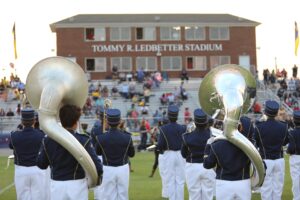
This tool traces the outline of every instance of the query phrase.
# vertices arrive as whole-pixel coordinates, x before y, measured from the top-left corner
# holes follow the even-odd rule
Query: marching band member
[[[185,133],[183,136],[183,145],[181,151],[182,156],[186,159],[186,164],[185,171],[186,181],[189,193],[189,200],[209,200],[213,199],[214,193],[215,182],[215,178],[216,174],[212,169],[205,169],[203,166],[203,159],[205,147],[208,139],[210,138],[211,134],[208,124],[208,118],[205,112],[201,109],[196,109],[194,112],[194,120],[196,127],[196,129],[190,133]]]
[[[257,122],[256,125],[254,135],[255,141],[259,149],[259,152],[265,163],[267,167],[264,182],[260,190],[262,200],[274,200],[281,199],[284,181],[285,162],[283,156],[283,146],[288,143],[288,124],[275,120],[277,114],[279,109],[279,104],[275,101],[269,100],[265,102],[265,108],[264,112],[267,117],[267,121]]]
[[[46,137],[43,141],[39,154],[37,164],[42,169],[46,169],[50,164],[51,170],[51,192],[50,196],[51,200],[58,200],[73,199],[88,200],[88,185],[84,170],[76,159],[63,147],[55,141],[48,137]],[[94,148],[90,140],[89,136],[82,134],[77,133],[76,131],[81,113],[81,109],[79,107],[72,105],[64,105],[59,112],[59,116],[62,126],[72,134],[83,146],[89,154],[94,162],[97,170],[98,176],[98,184],[100,184],[100,180],[103,172],[101,162],[97,156]]]
[[[116,109],[107,109],[107,121],[110,128],[105,134],[100,135],[96,138],[97,142],[96,149],[98,153],[102,155],[104,168],[103,181],[101,187],[101,194],[102,196],[98,199],[105,200],[128,200],[129,176],[129,172],[128,157],[133,157],[135,154],[135,152],[132,140],[131,135],[117,128],[120,122],[120,110]]]
[[[168,186],[168,198],[171,200],[180,200],[184,199],[184,167],[185,162],[180,152],[182,144],[182,135],[186,130],[186,126],[180,125],[176,122],[177,120],[179,109],[176,105],[172,105],[168,107],[168,116],[170,123],[163,126],[159,127],[160,133],[157,146],[160,152],[164,154],[164,162],[167,164],[168,168],[166,173],[166,177]]]
[[[35,120],[34,110],[30,108],[26,108],[21,111],[21,117],[23,128],[24,126],[23,130],[12,132],[10,138],[9,147],[14,151],[15,174],[14,181],[18,200],[28,199],[33,200],[46,199],[47,197],[45,196],[47,188],[45,187],[46,179],[46,170],[39,169],[36,165],[36,161],[38,154],[39,149],[41,145],[44,134],[39,130],[33,128]]]
[[[289,159],[290,167],[290,172],[293,185],[292,184],[293,199],[295,200],[299,200],[300,198],[300,111],[294,111],[293,116],[293,120],[295,125],[295,129],[291,130],[289,134],[289,144],[286,152],[290,154],[290,161]]]
[[[216,165],[216,200],[230,200],[234,199],[247,200],[251,200],[251,193],[250,170],[250,161],[246,154],[240,149],[228,141],[226,140],[220,140],[214,141],[213,137],[208,140],[206,145],[204,159],[203,164],[204,168],[209,169],[213,169]]]

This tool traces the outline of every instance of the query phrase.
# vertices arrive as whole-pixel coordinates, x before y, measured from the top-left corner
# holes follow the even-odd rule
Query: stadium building
[[[252,70],[256,70],[256,38],[255,29],[260,23],[228,14],[88,14],[83,14],[68,18],[50,25],[52,31],[57,33],[57,55],[66,57],[78,63],[92,79],[96,79],[111,78],[113,65],[117,67],[119,72],[130,73],[135,72],[140,68],[152,72],[156,71],[167,72],[170,77],[179,77],[182,69],[186,69],[190,77],[202,77],[211,69],[221,64],[225,64],[229,63],[238,64]]]

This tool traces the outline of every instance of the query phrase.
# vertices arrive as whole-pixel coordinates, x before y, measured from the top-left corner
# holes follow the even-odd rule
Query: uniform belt
[[[124,163],[126,164],[102,164],[105,166],[114,167],[118,167],[123,166],[129,163]]]
[[[189,163],[193,163],[202,164],[204,162],[202,161],[194,161],[192,162],[187,160],[186,162]]]

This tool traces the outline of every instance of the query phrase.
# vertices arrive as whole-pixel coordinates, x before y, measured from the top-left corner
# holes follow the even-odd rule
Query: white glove
[[[208,146],[209,145],[213,143],[215,138],[216,137],[210,137],[207,141]]]

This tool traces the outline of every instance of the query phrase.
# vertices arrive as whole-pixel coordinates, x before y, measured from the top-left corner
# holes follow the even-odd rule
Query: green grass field
[[[154,154],[151,152],[147,152],[143,153],[138,153],[131,161],[134,172],[130,174],[129,200],[161,200],[161,185],[160,176],[157,170],[153,178],[148,177],[152,168],[154,160]],[[5,169],[7,164],[7,157],[2,156],[0,159],[0,200],[16,200],[16,195],[14,186],[12,185],[13,181],[14,166],[12,162],[8,169]],[[286,172],[284,190],[282,198],[284,200],[291,200],[292,198],[291,186],[292,186],[289,170],[288,157],[286,157]],[[261,195],[257,194],[253,194],[252,199],[255,200],[259,200]],[[91,190],[89,197],[90,200],[94,199],[93,198],[93,194]],[[185,192],[185,199],[188,200],[188,194],[186,189]]]

